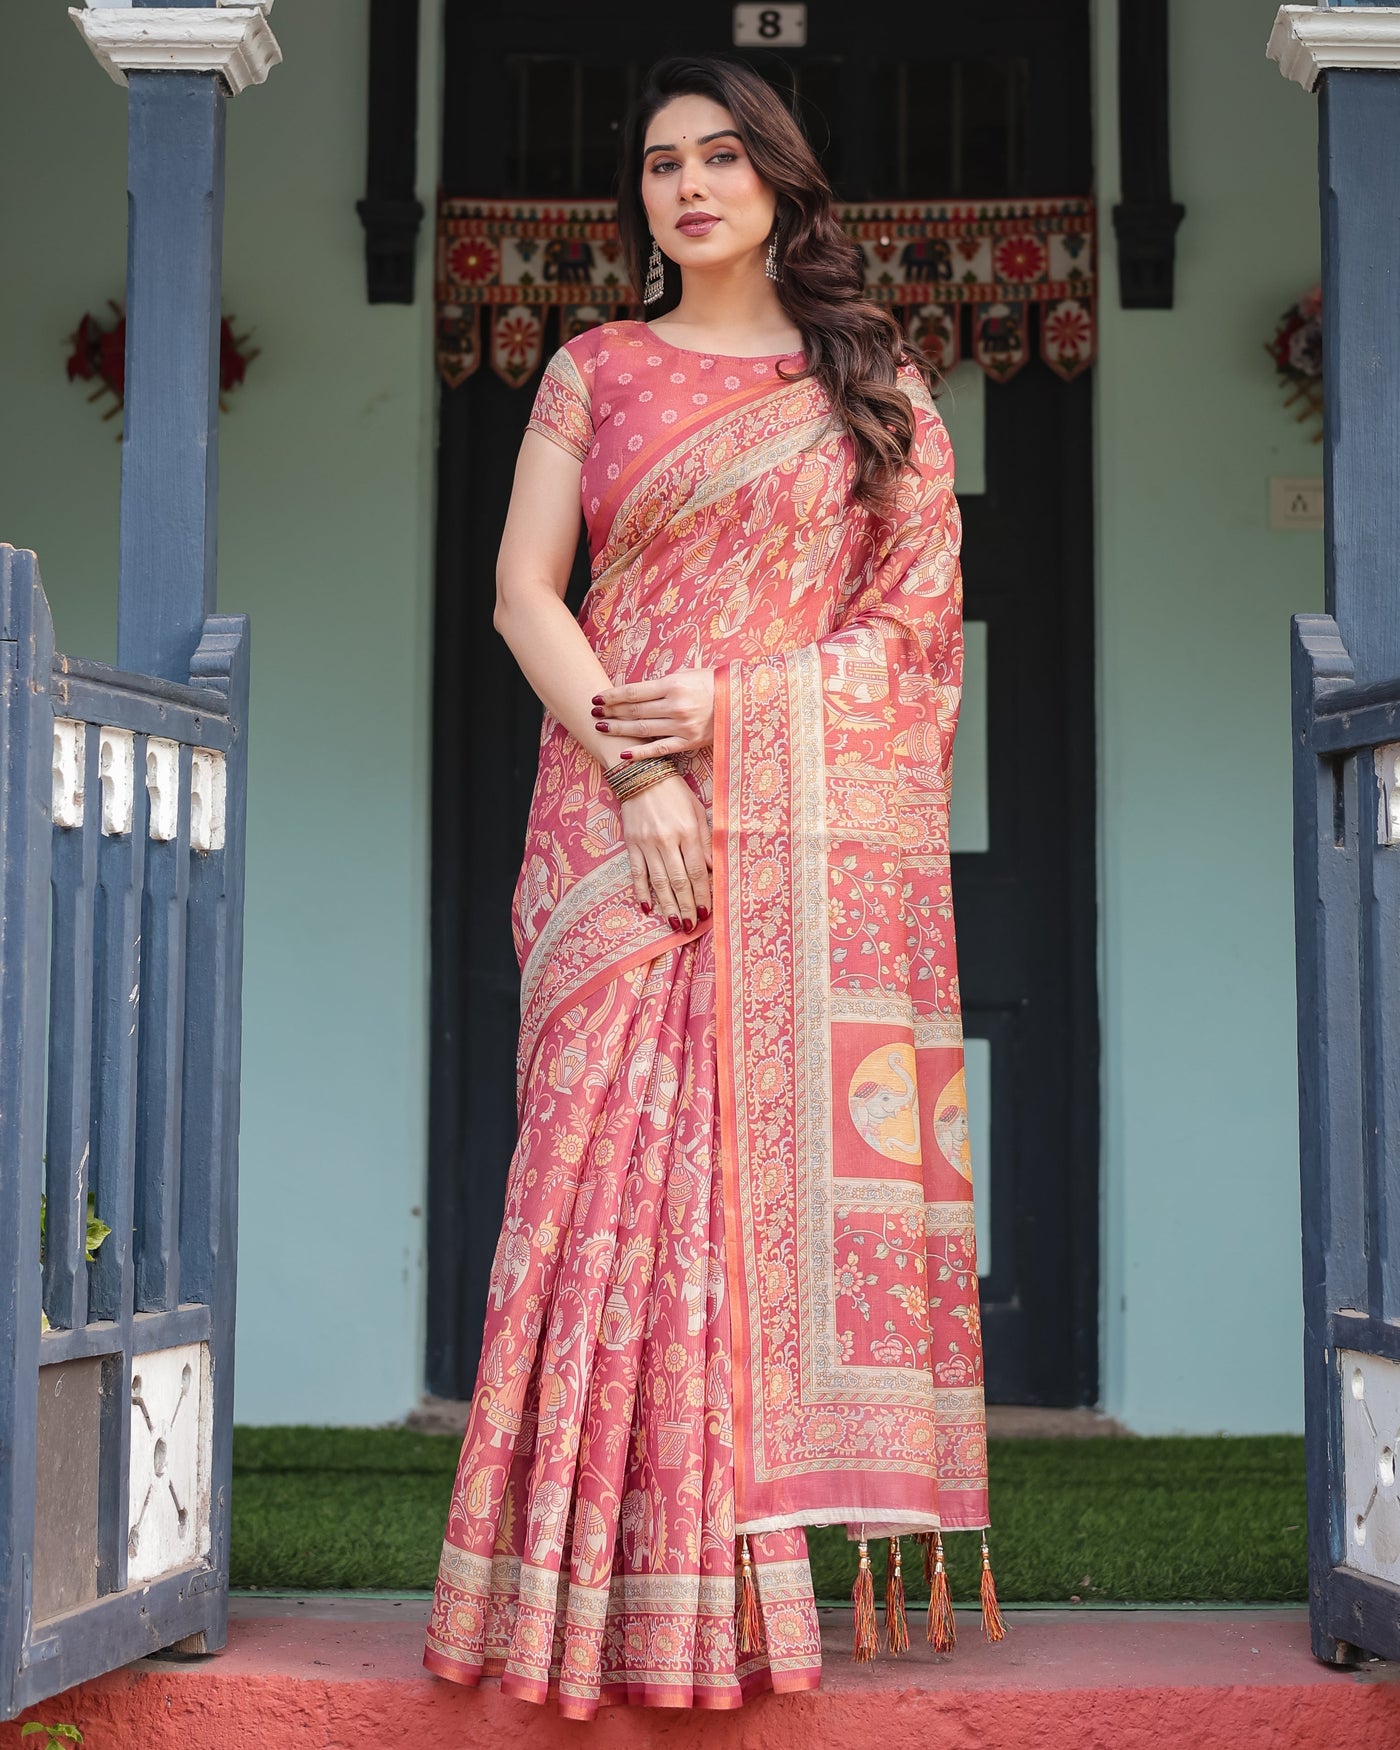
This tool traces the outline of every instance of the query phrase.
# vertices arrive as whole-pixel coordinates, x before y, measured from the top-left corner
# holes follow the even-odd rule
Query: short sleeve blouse
[[[726,408],[737,407],[756,390],[775,387],[790,365],[801,367],[802,354],[740,358],[674,347],[637,320],[596,325],[572,337],[549,358],[527,424],[580,463],[580,501],[593,559],[606,549],[617,516],[648,469],[660,466],[662,458],[695,440]]]
[[[577,460],[583,461],[594,441],[590,388],[577,354],[581,352],[577,339],[560,347],[548,362],[528,420],[528,428],[550,438]]]

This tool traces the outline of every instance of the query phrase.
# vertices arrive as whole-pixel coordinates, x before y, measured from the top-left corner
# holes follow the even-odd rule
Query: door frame
[[[509,1153],[508,1139],[483,1133],[472,1111],[471,1075],[459,1074],[467,1016],[465,968],[478,948],[480,926],[465,918],[461,891],[471,872],[473,828],[489,812],[495,833],[524,829],[519,795],[528,803],[535,743],[528,721],[494,724],[492,760],[463,770],[463,677],[455,658],[472,605],[466,546],[471,513],[467,493],[443,488],[466,475],[482,445],[470,407],[475,376],[459,390],[442,389],[437,458],[437,554],[433,665],[430,1050],[426,1382],[431,1395],[459,1399],[470,1397],[477,1365],[480,1321],[499,1224]],[[1060,472],[1064,552],[1064,641],[1054,656],[1064,672],[1068,875],[1069,980],[1065,1017],[1078,1046],[1069,1055],[1069,1123],[1065,1224],[1066,1250],[1053,1264],[1071,1308],[1068,1325],[1071,1354],[1056,1369],[1064,1383],[1055,1404],[1094,1405],[1101,1394],[1101,1080],[1098,971],[1098,774],[1097,770],[1092,371],[1056,391],[1074,400],[1066,427],[1075,435],[1049,464]],[[449,7],[445,18],[444,63],[451,84],[454,66],[465,70],[457,101],[443,110],[443,182],[454,193],[473,94],[500,73],[493,55],[495,25]],[[1084,115],[1074,141],[1057,143],[1054,193],[1092,188],[1088,4],[1084,4],[1081,30],[1082,91],[1071,96]],[[471,154],[475,194],[506,187],[507,146],[498,141],[485,158]],[[1043,0],[1002,0],[1006,21],[1032,33],[1046,29]],[[969,42],[986,50],[997,39],[996,20],[982,17],[968,24]],[[494,1075],[504,1074],[505,1051],[499,1038],[484,1041]],[[986,1326],[995,1344],[995,1309],[987,1308]],[[1000,1401],[1043,1402],[1024,1394]],[[461,805],[470,793],[477,816]],[[497,880],[491,910],[502,902]],[[1034,356],[1025,369],[1046,369]]]

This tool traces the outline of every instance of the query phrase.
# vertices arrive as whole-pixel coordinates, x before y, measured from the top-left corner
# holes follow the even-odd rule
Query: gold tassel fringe
[[[875,1659],[878,1651],[878,1639],[872,1574],[867,1542],[863,1536],[859,1543],[859,1567],[852,1593],[855,1621],[854,1658],[858,1663]]]
[[[885,1624],[887,1644],[891,1654],[907,1653],[910,1644],[907,1623],[905,1591],[903,1579],[900,1539],[892,1536],[889,1540],[885,1605]]]
[[[943,1543],[940,1529],[931,1538],[933,1572],[930,1584],[930,1599],[927,1630],[927,1638],[937,1652],[944,1653],[953,1651],[956,1643],[956,1621],[952,1604],[950,1587],[945,1564]]]
[[[740,1576],[736,1602],[735,1636],[737,1652],[742,1656],[750,1656],[764,1651],[765,1641],[762,1614],[759,1604],[747,1537],[745,1534],[740,1541]]]
[[[983,1632],[989,1642],[999,1642],[1006,1636],[1006,1626],[998,1604],[990,1561],[987,1541],[984,1529],[981,1539],[981,1559],[982,1565],[980,1589]]]

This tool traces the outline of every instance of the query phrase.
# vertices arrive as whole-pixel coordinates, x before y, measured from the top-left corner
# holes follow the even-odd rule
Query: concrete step
[[[788,1696],[762,1695],[734,1713],[606,1707],[592,1726],[560,1720],[552,1710],[501,1697],[494,1684],[467,1691],[429,1676],[420,1666],[426,1599],[240,1597],[233,1599],[228,1648],[198,1661],[147,1660],[71,1691],[24,1716],[78,1724],[90,1750],[259,1750],[289,1743],[301,1750],[376,1750],[391,1745],[423,1750],[598,1744],[616,1750],[660,1744],[675,1750],[991,1750],[1389,1750],[1400,1745],[1400,1667],[1376,1663],[1354,1672],[1325,1667],[1309,1651],[1306,1612],[1300,1609],[1208,1610],[1008,1609],[1008,1639],[993,1647],[981,1640],[976,1612],[960,1612],[958,1650],[940,1657],[919,1640],[909,1655],[857,1665],[852,1661],[850,1611],[823,1612],[824,1673],[820,1691]],[[0,1727],[0,1750],[20,1750],[19,1721]]]

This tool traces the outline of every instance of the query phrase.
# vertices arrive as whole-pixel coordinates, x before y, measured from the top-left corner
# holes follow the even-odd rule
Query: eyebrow
[[[702,145],[707,144],[724,137],[740,138],[737,130],[724,129],[698,138],[697,144]],[[675,152],[678,148],[672,144],[657,144],[645,148],[643,156],[645,158],[656,152]]]

